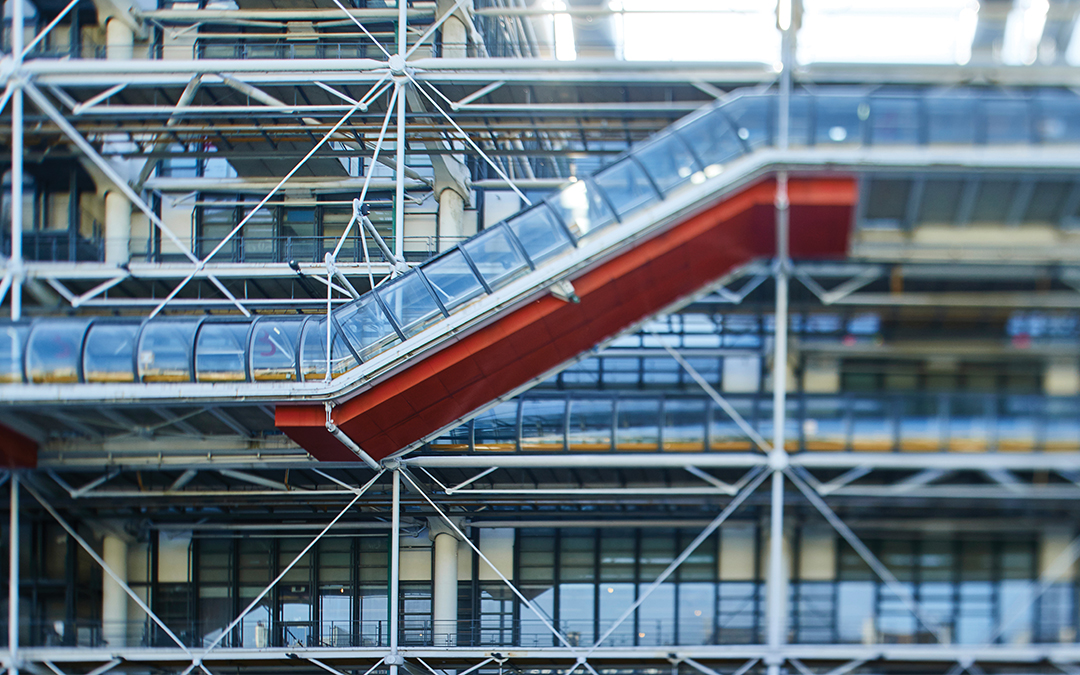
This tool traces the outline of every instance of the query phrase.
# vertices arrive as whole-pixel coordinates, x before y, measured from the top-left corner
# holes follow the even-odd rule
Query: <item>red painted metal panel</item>
[[[516,307],[492,322],[375,385],[333,410],[336,424],[370,455],[378,460],[428,435],[557,366],[751,260],[773,254],[775,183],[766,179],[677,224],[573,279],[581,304],[566,303],[546,294]],[[789,184],[792,256],[802,258],[843,257],[847,251],[851,218],[857,192],[853,178],[793,178]],[[276,425],[318,459],[340,461],[345,450],[325,429],[325,415],[321,406],[278,406]]]
[[[38,445],[36,441],[0,423],[0,466],[7,468],[21,468],[32,469],[37,467],[37,453]]]

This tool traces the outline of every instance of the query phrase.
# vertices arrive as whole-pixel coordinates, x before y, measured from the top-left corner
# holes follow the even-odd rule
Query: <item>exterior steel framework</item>
[[[390,673],[455,671],[460,675],[501,665],[506,657],[493,649],[412,647],[398,644],[399,630],[391,630],[388,648],[224,649],[219,643],[314,545],[357,504],[372,505],[365,493],[378,482],[390,480],[390,598],[398,596],[400,580],[399,538],[402,527],[402,488],[418,498],[486,562],[562,646],[514,651],[516,661],[595,675],[614,664],[686,667],[707,675],[733,671],[740,675],[763,665],[768,675],[791,672],[843,675],[874,660],[981,675],[983,669],[1048,664],[1070,674],[1080,669],[1080,645],[805,645],[784,643],[789,600],[784,562],[785,505],[792,501],[791,487],[817,510],[899,599],[938,639],[942,637],[898,579],[829,507],[826,497],[839,495],[871,471],[890,468],[916,472],[903,494],[916,495],[945,473],[969,468],[963,458],[942,455],[870,456],[843,453],[789,458],[786,443],[789,282],[793,273],[805,282],[787,254],[788,199],[786,173],[780,172],[775,199],[778,251],[769,273],[775,279],[775,339],[773,345],[773,438],[765,440],[700,376],[695,378],[750,436],[760,453],[711,456],[640,455],[632,456],[401,457],[370,467],[375,476],[360,486],[333,479],[335,490],[314,490],[318,497],[345,504],[279,575],[209,645],[188,648],[18,470],[9,473],[10,509],[8,649],[2,660],[12,675],[22,670],[69,675],[68,667],[98,675],[115,668],[153,667],[188,675],[196,670],[213,675],[216,667],[290,664],[297,660],[334,674],[386,667]],[[478,489],[473,483],[498,468],[525,466],[556,468],[601,465],[611,467],[676,467],[702,478],[704,485],[685,494],[724,498],[725,506],[591,646],[572,643],[461,530],[449,510],[416,476],[417,471],[450,467],[476,469],[476,476],[443,491],[444,496],[514,494],[522,498],[555,494],[569,499],[603,493],[614,498],[677,492],[661,487],[517,489]],[[23,3],[14,2],[11,61],[7,64],[4,103],[11,106],[11,250],[0,293],[10,293],[12,318],[19,319],[28,264],[22,259],[23,116],[26,96],[189,258],[184,270],[159,268],[176,282],[168,296],[154,305],[153,314],[163,310],[197,277],[214,285],[237,311],[248,314],[250,305],[221,283],[226,274],[209,261],[241,229],[254,210],[208,255],[200,257],[171,233],[152,208],[62,114],[42,90],[91,82],[108,90],[78,104],[74,113],[139,115],[148,109],[134,106],[121,110],[99,104],[129,82],[189,83],[192,77],[251,74],[249,88],[265,79],[280,83],[304,78],[314,65],[300,61],[246,62],[97,62],[76,64],[23,60],[30,48],[23,45]],[[761,645],[615,649],[604,642],[744,501],[762,494],[769,484],[769,544],[765,643]],[[177,647],[88,649],[20,647],[19,593],[20,497],[25,493],[39,503],[174,642]],[[454,110],[484,110],[472,100],[514,78],[547,78],[535,63],[500,62],[492,74],[468,62],[423,63],[414,70],[405,61],[466,3],[459,0],[437,20],[424,23],[424,38],[409,45],[409,10],[403,1],[397,13],[396,53],[379,46],[386,59],[317,65],[325,77],[318,85],[346,101],[332,110],[277,104],[294,114],[341,114],[291,172],[271,187],[256,209],[265,204],[356,113],[381,96],[388,97],[375,160],[394,116],[394,251],[403,251],[406,191],[420,184],[406,170],[406,89],[419,93],[454,130],[451,135],[492,167],[498,181],[525,196],[516,184],[530,184],[507,174],[446,111],[424,85],[446,81],[482,85],[473,94],[449,105]],[[1064,472],[1080,471],[1080,458],[1073,455],[980,457],[981,469],[996,472],[1000,482],[984,492],[991,497],[1012,490],[1037,492],[1011,474],[1047,468]],[[795,26],[780,2],[784,65],[778,85],[782,101],[778,126],[781,150],[786,149],[790,116]],[[327,308],[351,295],[336,259],[334,253],[309,268],[312,277],[323,275]],[[1032,601],[1074,563],[1080,550],[1075,540],[1045,575]],[[113,271],[87,292],[68,298],[73,307],[87,304],[132,273]],[[90,496],[124,499],[131,495],[107,492],[108,474],[70,491],[72,498]],[[350,81],[367,78],[370,89],[358,100],[336,90],[337,74],[349,71]],[[862,270],[828,294],[830,303],[841,301],[876,273]],[[281,496],[276,483],[235,468],[213,469]],[[740,481],[726,484],[705,471],[711,467],[746,470]],[[560,77],[596,77],[585,64],[573,64],[557,71]],[[677,69],[655,67],[649,81],[685,78]],[[826,483],[816,480],[812,470],[846,470]],[[716,79],[762,81],[761,71]],[[389,625],[400,625],[397,602],[389,602]],[[693,367],[669,346],[669,354],[694,376]],[[377,271],[386,275],[405,262],[400,257]],[[186,10],[160,10],[158,18],[179,18]],[[603,107],[578,103],[572,112],[583,114]],[[361,185],[361,202],[373,179],[370,172]],[[336,4],[363,31],[358,15]],[[56,279],[83,274],[77,269],[58,273]],[[887,497],[889,486],[865,489]],[[359,221],[357,210],[342,240]]]

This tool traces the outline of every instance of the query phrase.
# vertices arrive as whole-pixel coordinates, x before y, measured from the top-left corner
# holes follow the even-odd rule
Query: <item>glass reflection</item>
[[[376,290],[384,304],[407,339],[443,317],[442,312],[420,274],[416,272],[412,272],[389,282]]]
[[[79,381],[79,367],[83,338],[90,320],[80,319],[75,321],[55,320],[45,320],[35,323],[27,343],[27,374],[29,382],[38,383],[74,383]]]
[[[567,226],[573,236],[579,239],[615,222],[614,215],[597,190],[585,180],[579,180],[547,199],[547,203]]]
[[[203,382],[231,382],[246,381],[247,377],[245,359],[248,334],[250,327],[250,323],[218,323],[206,322],[198,333],[195,359],[197,380]]]
[[[367,360],[400,341],[399,336],[374,297],[369,294],[357,300],[335,313],[335,318],[344,334],[361,359]]]
[[[139,324],[119,324],[97,323],[90,328],[84,347],[83,364],[84,381],[89,382],[135,382],[134,346],[139,330]]]
[[[550,210],[542,204],[508,221],[508,225],[515,235],[534,265],[542,262],[574,246]]]
[[[482,232],[462,245],[463,249],[490,288],[497,289],[528,273],[529,267],[524,257],[514,244],[503,225],[499,225]]]
[[[192,378],[192,359],[191,348],[199,321],[162,321],[145,324],[140,335],[137,360],[140,379],[144,382],[189,382]]]
[[[29,329],[28,326],[15,324],[0,328],[0,383],[19,383],[23,381],[22,349]]]
[[[423,266],[421,271],[434,290],[441,303],[448,311],[452,311],[484,293],[484,289],[460,249],[456,248]]]
[[[262,319],[256,323],[252,332],[250,348],[250,368],[253,381],[289,381],[297,379],[297,344],[302,320],[272,319]]]

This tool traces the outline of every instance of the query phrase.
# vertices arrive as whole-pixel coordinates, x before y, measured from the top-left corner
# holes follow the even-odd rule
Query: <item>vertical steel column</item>
[[[394,250],[395,258],[404,261],[404,191],[405,169],[405,125],[406,97],[403,89],[407,86],[403,80],[399,85],[402,89],[399,93],[397,101],[396,171],[395,192],[395,221],[394,238],[395,246]]]
[[[22,239],[23,201],[23,119],[24,97],[20,82],[16,81],[13,85],[14,89],[12,97],[12,137],[11,152],[12,156],[11,179],[11,255],[10,262],[12,278],[11,297],[11,320],[21,320],[21,308],[23,277]],[[13,0],[16,6],[21,8],[21,0]]]
[[[769,563],[767,580],[768,610],[767,642],[769,650],[767,662],[769,675],[778,675],[781,662],[780,649],[784,641],[788,597],[784,559],[784,471],[789,461],[785,449],[788,342],[788,218],[787,172],[779,172],[775,205],[776,217],[777,256],[775,275],[776,290],[774,324],[774,356],[772,374],[773,398],[773,429],[772,448],[769,454],[769,465],[773,472],[772,480],[770,520]]]
[[[788,344],[789,219],[788,176],[786,171],[779,171],[775,198],[776,238],[774,340],[773,377],[773,437],[769,460],[772,476],[770,521],[769,562],[767,577],[767,675],[779,675],[782,663],[781,648],[785,640],[788,598],[784,559],[784,470],[789,462],[785,448]],[[794,60],[793,0],[777,0],[777,28],[782,32],[782,70],[780,84],[778,127],[778,146],[782,151],[789,146],[790,120],[790,106]]]
[[[399,75],[398,86],[397,116],[396,159],[394,253],[398,260],[404,261],[404,207],[405,153],[405,113],[406,109],[405,94],[405,58],[408,50],[407,39],[407,1],[399,0],[397,44],[398,49],[395,58],[391,58],[391,70],[395,75]],[[400,73],[396,72],[400,68]]]
[[[399,601],[400,555],[400,470],[396,469],[392,473],[392,513],[390,553],[390,576],[388,604],[389,608],[389,638],[390,656],[388,660],[389,666],[389,675],[398,675],[398,666],[400,662],[398,654],[399,628]]]
[[[22,53],[24,48],[24,8],[21,0],[12,0],[13,11],[11,33],[11,46],[15,77],[12,82],[13,89],[12,102],[12,140],[11,151],[12,157],[11,180],[11,253],[10,264],[12,277],[11,298],[11,318],[18,321],[21,317],[21,308],[23,276],[22,234],[23,206],[23,130],[24,96],[18,75],[23,61]]]
[[[18,675],[19,671],[18,651],[19,639],[19,606],[20,602],[19,593],[19,561],[20,557],[19,546],[20,537],[19,530],[19,473],[12,469],[10,480],[9,569],[9,610],[8,615],[9,675]],[[17,5],[22,0],[16,0]]]

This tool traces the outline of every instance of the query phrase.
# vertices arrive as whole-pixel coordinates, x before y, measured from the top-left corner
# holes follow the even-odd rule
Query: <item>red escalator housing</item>
[[[775,181],[768,179],[757,183],[677,223],[571,279],[581,302],[573,305],[545,293],[414,362],[333,409],[336,425],[377,461],[433,433],[576,356],[748,262],[773,255],[775,244]],[[857,196],[856,181],[851,177],[791,178],[789,183],[791,257],[840,259],[847,255],[853,211]],[[357,457],[326,430],[323,405],[278,405],[275,425],[317,459],[324,461],[358,461]]]

